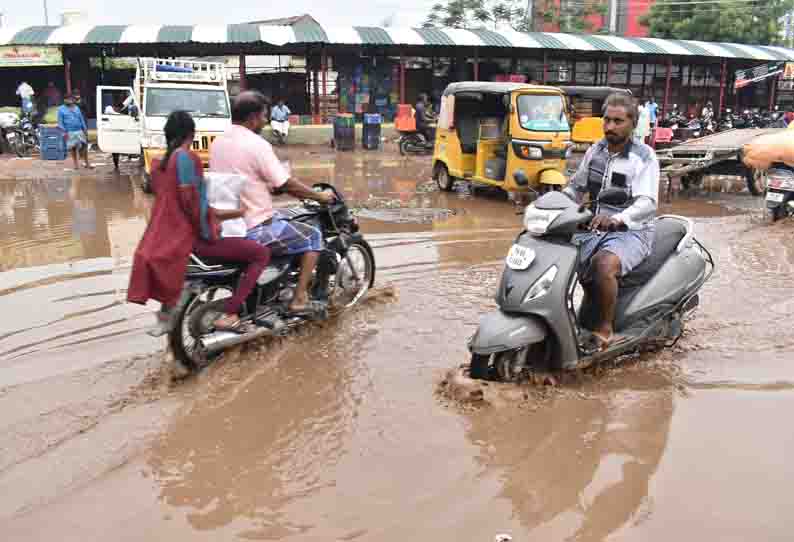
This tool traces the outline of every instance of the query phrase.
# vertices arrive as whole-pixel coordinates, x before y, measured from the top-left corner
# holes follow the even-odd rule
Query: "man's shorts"
[[[580,280],[587,282],[590,278],[590,262],[597,252],[606,251],[616,255],[621,261],[621,277],[628,275],[631,271],[640,265],[650,254],[653,248],[654,228],[650,227],[642,230],[635,230],[624,232],[613,232],[601,233],[593,232],[577,235],[576,240],[580,245]]]
[[[321,231],[305,223],[296,221],[286,221],[276,212],[271,220],[249,229],[246,235],[246,239],[253,240],[271,249],[273,257],[300,254],[308,252],[317,252],[323,250],[323,241]]]
[[[67,133],[66,144],[67,150],[70,150],[77,147],[78,151],[87,146],[87,141],[85,133],[81,131],[73,131]]]

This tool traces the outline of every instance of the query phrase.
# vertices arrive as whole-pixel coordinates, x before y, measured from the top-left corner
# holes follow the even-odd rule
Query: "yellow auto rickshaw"
[[[565,185],[567,181],[563,173],[572,146],[564,93],[558,88],[517,83],[463,82],[450,84],[445,90],[438,119],[433,159],[433,176],[441,190],[450,191],[457,179],[498,187],[510,193]],[[516,182],[517,173],[522,183]]]
[[[604,139],[604,134],[602,114],[603,105],[609,95],[614,94],[623,94],[631,96],[630,90],[611,87],[599,86],[590,87],[584,86],[561,86],[560,89],[565,93],[571,117],[572,132],[571,137],[574,144],[586,147]]]

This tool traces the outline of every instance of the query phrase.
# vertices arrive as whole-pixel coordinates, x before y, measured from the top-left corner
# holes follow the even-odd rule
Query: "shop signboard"
[[[64,64],[60,47],[40,46],[0,46],[0,67],[23,67],[46,66],[58,66]]]

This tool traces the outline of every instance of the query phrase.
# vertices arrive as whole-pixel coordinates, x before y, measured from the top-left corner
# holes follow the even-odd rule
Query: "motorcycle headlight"
[[[539,298],[547,294],[551,288],[558,272],[558,268],[556,265],[552,265],[533,285],[528,291],[523,300],[523,304]]]
[[[524,227],[531,235],[540,236],[546,233],[549,226],[563,211],[561,210],[543,210],[539,209],[533,205],[529,205],[525,210],[524,219]]]

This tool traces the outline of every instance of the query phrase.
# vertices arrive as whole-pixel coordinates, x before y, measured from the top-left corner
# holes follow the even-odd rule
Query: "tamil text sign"
[[[17,67],[40,66],[53,66],[62,65],[63,61],[60,47],[14,46],[0,46],[0,67]]]

